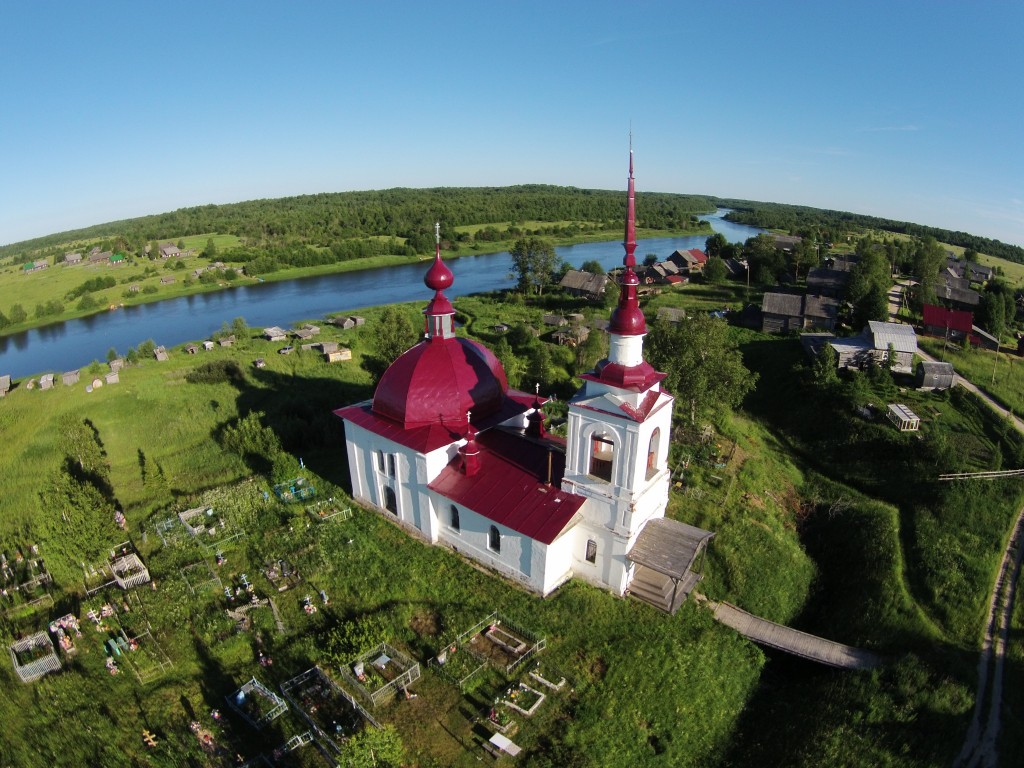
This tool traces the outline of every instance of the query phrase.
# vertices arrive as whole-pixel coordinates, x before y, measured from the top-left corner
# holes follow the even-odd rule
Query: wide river
[[[366,307],[429,299],[429,290],[422,285],[427,263],[421,262],[386,268],[334,274],[244,286],[124,308],[0,337],[0,373],[19,378],[48,371],[61,372],[79,368],[104,357],[111,346],[121,354],[148,338],[167,347],[205,338],[235,317],[243,316],[251,327],[260,328],[275,325],[286,327],[299,320],[323,318],[328,313],[352,312]],[[462,257],[449,263],[456,280],[446,294],[451,298],[509,287],[512,282],[509,252]],[[555,248],[560,258],[577,268],[587,260],[598,260],[607,270],[621,265],[624,252],[621,241],[608,241]],[[652,253],[663,259],[677,249],[704,248],[706,235],[638,240],[637,261]],[[726,221],[722,210],[702,218],[731,242],[742,242],[763,230]]]

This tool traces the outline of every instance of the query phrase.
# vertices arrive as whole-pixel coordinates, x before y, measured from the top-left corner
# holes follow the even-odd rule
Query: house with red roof
[[[668,448],[674,397],[661,386],[664,376],[643,359],[643,339],[648,330],[637,296],[634,177],[630,152],[624,268],[619,278],[620,298],[609,324],[609,354],[583,377],[583,385],[569,403],[567,438],[547,433],[541,397],[510,388],[500,362],[486,346],[455,334],[454,309],[444,293],[455,277],[440,258],[439,226],[435,259],[423,280],[434,295],[425,308],[425,337],[391,364],[380,380],[372,398],[334,411],[343,420],[353,497],[426,542],[451,549],[546,596],[570,578],[579,578],[620,595],[630,594],[674,612],[701,577],[692,567],[714,534],[665,517],[669,488]]]
[[[923,308],[923,324],[926,334],[943,337],[949,340],[962,340],[972,335],[973,313],[966,311],[950,309],[937,305],[925,304]]]

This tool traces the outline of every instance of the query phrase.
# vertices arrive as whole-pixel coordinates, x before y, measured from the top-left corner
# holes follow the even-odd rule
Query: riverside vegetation
[[[938,484],[938,472],[1021,464],[1021,438],[960,392],[932,394],[903,391],[884,369],[839,379],[805,365],[797,341],[733,328],[726,334],[758,381],[737,410],[703,406],[695,428],[680,411],[670,458],[677,473],[668,514],[715,532],[700,591],[777,621],[882,653],[888,663],[873,672],[839,672],[764,652],[717,623],[691,599],[675,617],[573,582],[545,601],[479,571],[452,553],[420,544],[372,513],[358,509],[349,521],[318,523],[300,506],[277,502],[272,484],[303,475],[338,506],[347,506],[344,437],[330,409],[368,397],[389,342],[399,349],[418,328],[420,305],[368,311],[366,326],[323,332],[353,349],[352,362],[330,365],[311,352],[273,355],[276,345],[243,334],[236,346],[190,356],[174,348],[167,363],[148,359],[123,371],[120,384],[85,393],[84,385],[45,392],[16,389],[0,403],[0,429],[7,445],[0,459],[0,543],[7,553],[37,543],[55,580],[52,606],[13,605],[0,622],[6,643],[68,612],[83,614],[105,600],[129,603],[119,622],[145,622],[174,666],[143,685],[130,674],[108,675],[98,643],[86,639],[62,672],[25,686],[3,665],[7,694],[0,703],[4,764],[203,765],[268,754],[303,728],[291,713],[257,733],[224,709],[224,697],[254,675],[272,687],[317,663],[326,669],[384,640],[424,663],[456,634],[496,609],[548,641],[538,660],[546,677],[569,679],[518,731],[522,766],[938,765],[952,762],[971,713],[976,656],[992,575],[1023,490],[1012,482]],[[491,672],[467,695],[426,669],[412,698],[373,711],[386,730],[350,741],[342,764],[399,763],[424,766],[471,766],[482,756],[478,722],[509,681]],[[565,395],[603,349],[555,347],[529,333],[545,310],[604,312],[554,293],[529,301],[513,295],[459,299],[459,319],[465,330],[497,348],[515,384]],[[128,536],[137,545],[158,587],[88,598],[81,585],[82,567]],[[197,541],[160,537],[158,523],[200,504],[210,504],[241,536],[224,545],[222,565]],[[237,628],[218,589],[194,588],[191,567],[205,563],[227,585],[247,574],[258,595],[274,596],[285,631],[268,611],[252,610],[249,628]],[[1022,669],[1017,655],[1010,664],[1002,754],[1020,754]],[[920,435],[902,435],[864,409],[898,396],[925,418]],[[277,558],[295,565],[305,582],[278,594],[260,572]],[[228,750],[220,757],[205,752],[188,725],[196,719]],[[323,765],[309,746],[282,759],[294,765]],[[692,286],[694,297],[711,290],[724,301],[730,289]],[[500,339],[489,330],[498,320],[514,326]],[[127,532],[115,527],[114,508],[125,510]],[[307,592],[321,608],[314,614],[303,609]],[[708,420],[716,429],[709,443],[699,427]],[[144,745],[142,730],[157,734],[157,746]]]

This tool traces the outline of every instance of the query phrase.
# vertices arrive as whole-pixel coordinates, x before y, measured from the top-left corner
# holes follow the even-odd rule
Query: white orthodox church
[[[539,397],[509,388],[501,363],[484,345],[455,335],[453,306],[442,292],[453,284],[453,274],[440,258],[440,245],[424,282],[435,293],[425,310],[426,337],[393,362],[382,377],[371,400],[335,410],[344,423],[353,497],[433,544],[449,547],[545,596],[574,576],[620,595],[629,593],[674,612],[700,577],[692,568],[713,534],[665,517],[671,475],[667,462],[674,397],[660,386],[663,378],[642,356],[646,322],[638,304],[635,268],[635,193],[631,150],[628,184],[624,266],[619,303],[611,317],[609,354],[584,379],[582,387],[569,402],[567,439],[547,434]]]

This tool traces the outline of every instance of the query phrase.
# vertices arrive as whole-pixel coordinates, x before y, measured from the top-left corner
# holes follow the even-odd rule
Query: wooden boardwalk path
[[[833,667],[848,669],[872,669],[882,662],[876,654],[819,637],[757,617],[729,603],[716,603],[708,601],[716,620],[732,628],[754,642]]]

